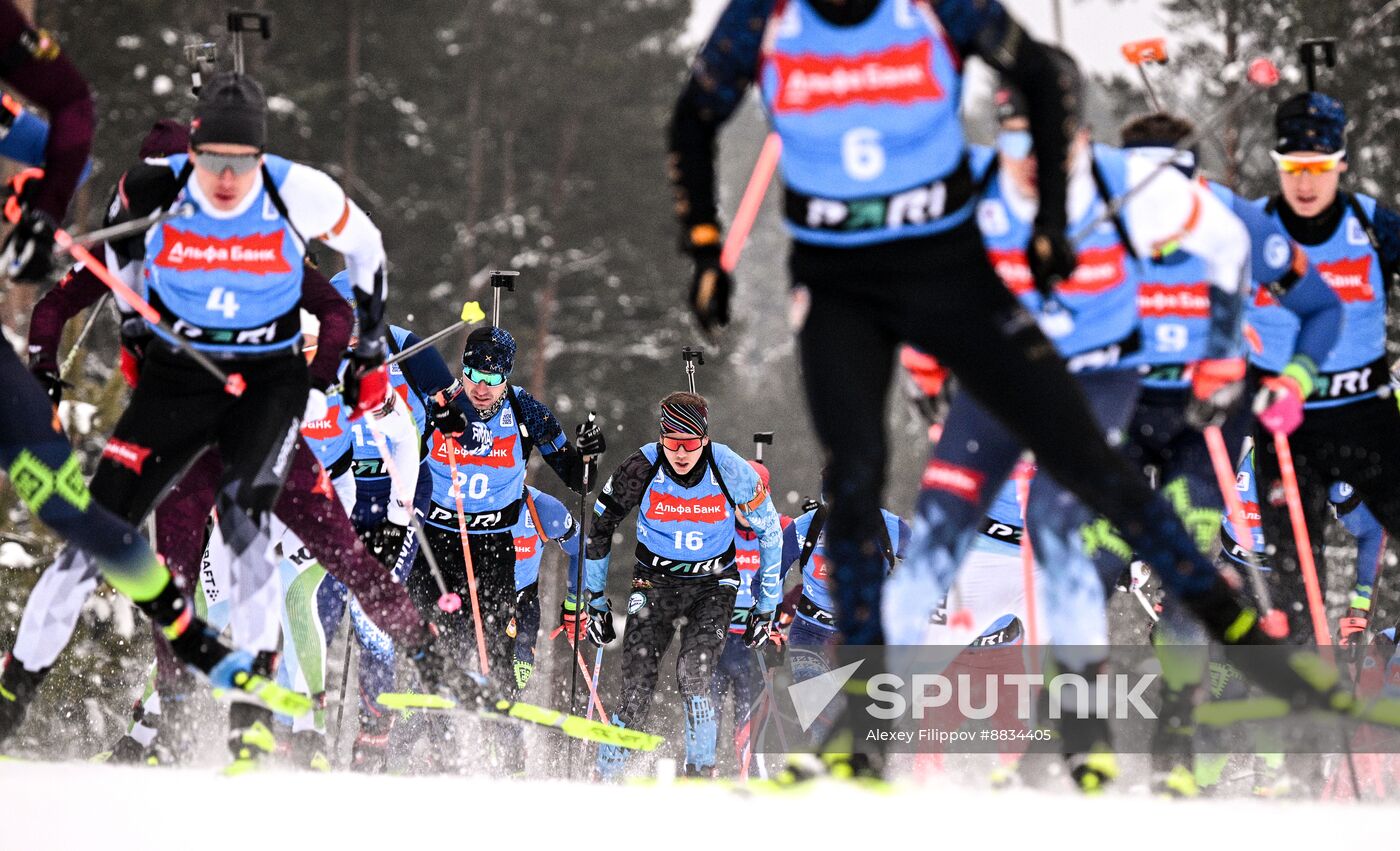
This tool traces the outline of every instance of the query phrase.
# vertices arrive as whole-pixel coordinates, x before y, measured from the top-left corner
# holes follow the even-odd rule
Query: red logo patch
[[[759,569],[761,565],[761,553],[755,550],[740,549],[736,551],[736,564],[740,573],[748,573],[753,572]]]
[[[810,559],[810,563],[812,566],[812,574],[814,579],[821,580],[827,580],[831,574],[830,566],[824,556],[813,554]]]
[[[128,468],[137,474],[141,474],[144,462],[151,453],[150,449],[116,439],[112,437],[104,447],[102,457]]]
[[[985,479],[984,474],[978,471],[937,460],[929,462],[922,476],[922,487],[946,491],[968,502],[977,502]]]
[[[1375,296],[1370,281],[1370,267],[1372,255],[1368,254],[1362,257],[1345,259],[1317,264],[1318,271],[1344,303],[1372,301]]]
[[[162,249],[154,263],[159,266],[185,271],[229,270],[257,274],[279,274],[292,272],[282,249],[284,235],[282,231],[224,239],[183,231],[167,224],[162,226]]]
[[[1077,265],[1069,280],[1060,286],[1059,291],[1066,294],[1080,294],[1091,295],[1107,291],[1125,281],[1125,251],[1119,244],[1104,248],[1088,248],[1079,252]],[[994,269],[1013,293],[1019,296],[1033,292],[1033,279],[1024,250],[1018,249],[988,250],[989,259]]]
[[[1144,317],[1209,318],[1209,286],[1205,281],[1186,285],[1172,285],[1153,283],[1146,283],[1139,286],[1138,299],[1139,314]]]
[[[661,521],[688,521],[704,523],[716,523],[728,519],[727,502],[723,494],[716,494],[698,499],[688,499],[668,494],[662,493],[653,495],[645,515],[650,519]]]
[[[511,435],[507,437],[495,437],[489,455],[469,455],[460,442],[455,443],[455,463],[496,468],[508,468],[514,466],[514,450],[518,435]],[[450,464],[447,451],[448,440],[439,432],[434,432],[432,458],[444,464]]]
[[[514,547],[517,560],[527,560],[534,557],[538,548],[539,539],[538,535],[521,538],[514,538]]]
[[[336,437],[344,433],[340,425],[339,418],[341,406],[330,407],[325,418],[307,421],[302,425],[301,432],[303,436],[309,439],[323,440]]]
[[[931,68],[932,43],[926,41],[848,57],[807,54],[792,55],[777,53],[771,57],[776,66],[779,84],[774,104],[775,113],[810,112],[856,104],[893,103],[907,105],[922,101],[936,101],[945,98],[945,92],[934,77]]]

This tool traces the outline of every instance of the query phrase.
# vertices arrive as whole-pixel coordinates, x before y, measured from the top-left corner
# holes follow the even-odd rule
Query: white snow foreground
[[[830,849],[883,848],[1170,848],[1177,851],[1203,841],[1209,845],[1244,836],[1251,847],[1322,848],[1359,815],[1354,804],[1228,800],[1176,802],[1140,796],[1109,795],[1091,799],[1074,794],[974,790],[945,780],[881,794],[829,782],[801,792],[747,794],[704,785],[630,786],[442,777],[424,778],[273,772],[224,777],[211,770],[128,767],[74,763],[0,762],[0,848],[17,851],[181,848],[190,851],[310,848],[349,849],[534,848],[601,841],[607,847],[665,849],[744,847]],[[1369,806],[1366,816],[1386,817]]]

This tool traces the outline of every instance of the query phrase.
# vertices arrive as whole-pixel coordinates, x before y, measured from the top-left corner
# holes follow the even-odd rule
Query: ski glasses
[[[245,175],[258,167],[262,153],[242,154],[218,154],[201,151],[197,149],[194,152],[197,165],[210,172],[221,175],[226,169],[237,176]]]
[[[475,383],[484,384],[492,387],[499,386],[506,381],[506,376],[503,374],[478,370],[473,368],[464,366],[463,370],[463,374],[466,379]]]
[[[671,437],[663,435],[660,440],[663,447],[672,451],[679,451],[694,452],[698,451],[703,447],[705,438],[703,437],[683,438]]]
[[[1013,159],[1025,159],[1032,153],[1032,137],[1030,132],[1026,130],[1014,130],[1012,131],[1002,131],[997,134],[996,141],[997,150],[1004,156]]]
[[[1344,150],[1329,154],[1286,155],[1273,151],[1269,151],[1280,173],[1291,175],[1302,173],[1317,175],[1328,173],[1336,170],[1346,154]]]

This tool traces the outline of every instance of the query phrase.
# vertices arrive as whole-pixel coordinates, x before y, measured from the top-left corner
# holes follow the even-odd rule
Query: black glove
[[[0,267],[9,278],[20,283],[38,283],[48,280],[53,268],[53,256],[54,234],[57,225],[47,213],[27,206],[14,227],[7,236],[0,251]]]
[[[1036,223],[1026,250],[1027,260],[1036,290],[1044,297],[1052,296],[1057,285],[1071,276],[1077,264],[1076,254],[1062,227],[1050,227]]]
[[[764,613],[754,611],[750,613],[743,641],[748,648],[759,648],[770,641],[772,628],[776,615],[775,610]]]
[[[610,609],[610,602],[606,597],[590,595],[586,609],[588,614],[587,630],[586,634],[590,642],[597,646],[601,647],[611,643],[617,638]],[[603,605],[600,609],[596,604],[600,600]]]
[[[407,527],[385,520],[376,527],[364,533],[362,539],[367,549],[380,563],[392,568],[396,562],[407,533]]]
[[[709,334],[726,325],[730,322],[729,302],[733,283],[731,277],[720,265],[721,247],[717,244],[691,247],[689,251],[694,262],[694,271],[690,294],[690,306],[702,330]]]
[[[31,373],[44,388],[53,405],[57,406],[61,401],[65,388],[72,388],[71,384],[62,380],[57,369],[52,367],[37,367],[31,366]]]
[[[439,394],[444,401],[439,403],[438,396],[433,396],[433,403],[429,415],[432,427],[446,436],[455,437],[463,435],[468,430],[468,422],[466,417],[458,407],[456,400],[465,392],[459,380],[454,382]]]
[[[577,426],[576,432],[575,447],[582,456],[589,458],[595,458],[603,454],[606,449],[606,443],[601,428],[596,421],[588,421]]]

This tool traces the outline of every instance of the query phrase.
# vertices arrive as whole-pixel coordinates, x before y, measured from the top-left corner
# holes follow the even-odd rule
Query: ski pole
[[[470,552],[469,537],[466,524],[461,484],[458,478],[455,457],[459,446],[454,438],[447,437],[448,459],[456,505],[457,520],[474,623],[479,662],[482,675],[490,675],[489,662],[485,646],[484,631],[476,587],[473,560]]]
[[[1289,442],[1287,435],[1280,431],[1275,431],[1273,435],[1289,513],[1316,641],[1319,646],[1330,646],[1332,642],[1328,627],[1317,573]]]
[[[346,695],[348,687],[348,679],[354,628],[353,623],[347,623],[347,633],[342,662],[342,675],[340,683],[336,717],[336,731],[334,743],[333,757],[337,759],[341,751],[344,708]]]
[[[596,648],[592,680],[590,688],[591,692],[589,710],[590,715],[596,702],[598,720],[608,722],[608,716],[599,699],[597,689],[601,673],[601,666],[603,659],[604,648],[600,646]]]
[[[477,301],[469,301],[464,303],[460,315],[460,319],[449,326],[422,339],[410,346],[396,353],[385,361],[385,366],[390,366],[408,358],[431,346],[439,340],[457,331],[461,328],[485,319],[485,315]]]
[[[505,289],[514,292],[515,288],[515,278],[519,276],[519,271],[511,270],[507,271],[490,271],[490,283],[493,293],[493,305],[492,326],[500,327],[501,290]]]
[[[1034,467],[1023,462],[1018,465],[1014,474],[1016,483],[1017,497],[1021,509],[1022,519],[1022,526],[1019,544],[1024,592],[1026,596],[1027,636],[1028,643],[1033,647],[1038,646],[1038,623],[1035,591],[1036,587],[1034,572],[1035,565],[1034,554],[1028,531],[1028,502],[1031,478],[1034,474]]]
[[[100,317],[102,311],[111,295],[110,291],[104,293],[91,309],[83,327],[58,370],[61,378],[67,375],[73,366],[84,342]]]
[[[588,534],[588,497],[591,489],[590,474],[590,458],[584,458],[581,473],[579,532],[579,555],[576,561],[575,572],[576,603],[582,610],[585,606],[584,567],[587,552]],[[569,698],[570,704],[570,714],[574,711],[576,703],[578,671],[576,667],[571,673]],[[571,743],[568,753],[567,776],[572,779],[575,748]],[[591,424],[597,420],[594,412],[590,412],[586,421]],[[574,637],[575,643],[579,637],[576,632]]]
[[[1145,64],[1166,65],[1169,60],[1165,38],[1155,38],[1126,43],[1121,46],[1122,53],[1129,63],[1137,70],[1152,103],[1157,112],[1164,112],[1162,105],[1144,69]]]
[[[445,613],[450,614],[460,610],[462,603],[460,595],[448,591],[443,575],[427,539],[416,509],[410,507],[409,514],[410,523],[418,540],[419,548],[440,591],[440,596],[437,602],[438,608]],[[396,489],[398,483],[402,483],[397,467],[388,449],[384,436],[367,423],[367,428],[389,474],[391,482]]]
[[[1282,638],[1287,634],[1288,628],[1287,620],[1283,613],[1273,606],[1269,592],[1252,550],[1253,534],[1249,528],[1247,518],[1237,490],[1228,452],[1220,426],[1212,424],[1205,427],[1203,433],[1220,490],[1226,506],[1233,535],[1245,553],[1246,567],[1255,596],[1264,614],[1261,627],[1266,634],[1275,638]]]
[[[156,210],[144,217],[75,235],[69,235],[74,244],[89,246],[101,243],[119,240],[145,232],[155,225],[177,218],[190,218],[196,210],[191,204],[186,203],[167,210]]]
[[[59,228],[54,231],[55,242],[58,246],[87,267],[111,290],[129,306],[156,328],[165,334],[169,342],[212,376],[219,380],[226,392],[235,397],[241,396],[246,389],[246,383],[240,373],[226,374],[206,356],[194,348],[164,322],[159,313],[144,299],[118,278],[100,261],[63,229]]]
[[[782,146],[780,135],[770,131],[760,152],[722,249],[720,263],[724,271],[733,273],[758,214],[780,157]]]
[[[760,731],[760,740],[767,727],[769,716],[777,714],[777,706],[769,670],[764,659],[761,649],[756,652],[755,657],[759,665],[760,673],[764,683],[765,696],[768,707],[768,711],[765,716],[765,722]],[[789,745],[781,721],[778,722],[777,728],[781,745],[784,753],[789,753]]]

